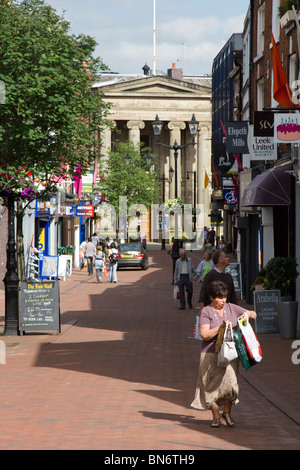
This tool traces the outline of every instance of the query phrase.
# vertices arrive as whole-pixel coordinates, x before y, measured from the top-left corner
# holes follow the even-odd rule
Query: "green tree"
[[[4,190],[13,190],[16,196],[29,197],[25,190],[29,188],[34,192],[38,191],[31,181],[37,178],[45,182],[41,192],[54,189],[51,177],[72,175],[80,162],[83,171],[88,168],[93,157],[90,151],[90,147],[94,134],[101,125],[109,108],[98,91],[91,91],[91,84],[96,73],[105,68],[100,59],[92,57],[96,46],[95,40],[87,35],[70,35],[70,24],[57,14],[53,8],[40,0],[30,0],[17,2],[0,1],[0,79],[5,85],[5,104],[0,105],[0,186]],[[20,180],[19,174],[25,170],[31,173],[30,178]]]
[[[127,196],[127,203],[128,207],[134,204],[141,204],[150,207],[152,203],[157,201],[159,190],[155,172],[150,172],[146,162],[146,156],[148,149],[142,146],[136,146],[130,141],[125,142],[116,142],[114,151],[110,151],[107,166],[107,173],[104,178],[103,182],[103,186],[106,198],[110,204],[112,204],[118,213],[119,207],[119,196]]]
[[[91,143],[106,117],[109,107],[102,99],[100,92],[92,89],[91,85],[98,71],[106,68],[100,59],[93,56],[96,44],[93,38],[81,34],[77,36],[70,33],[70,24],[57,14],[53,8],[41,0],[12,1],[0,0],[0,191],[0,195],[8,205],[8,227],[7,272],[4,280],[6,288],[5,331],[15,333],[18,322],[18,276],[16,272],[16,264],[14,234],[14,202],[18,201],[17,231],[18,235],[18,253],[23,255],[22,242],[22,219],[23,201],[30,201],[36,198],[47,198],[56,191],[55,181],[59,178],[65,179],[74,177],[89,168],[96,155],[91,150]],[[5,101],[3,97],[3,85],[5,89]],[[23,274],[19,268],[19,278]]]
[[[109,108],[98,91],[92,91],[91,84],[98,71],[106,68],[101,59],[92,57],[97,43],[90,36],[70,34],[70,24],[57,14],[53,8],[40,0],[31,0],[16,2],[0,0],[0,80],[5,86],[5,103],[0,105],[0,195],[6,200],[11,194],[18,202],[17,230],[18,252],[22,258],[22,216],[24,208],[24,199],[28,202],[36,198],[47,198],[56,191],[55,180],[76,177],[76,171],[83,172],[90,167],[95,154],[90,151],[94,136],[104,121]],[[19,277],[22,273],[22,260],[19,264]]]

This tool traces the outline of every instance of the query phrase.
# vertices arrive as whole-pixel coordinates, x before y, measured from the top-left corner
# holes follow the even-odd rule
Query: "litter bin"
[[[282,302],[277,303],[276,308],[278,316],[279,327],[280,333],[282,339],[292,339],[296,338],[297,332],[297,323],[298,305],[298,301],[288,301]]]

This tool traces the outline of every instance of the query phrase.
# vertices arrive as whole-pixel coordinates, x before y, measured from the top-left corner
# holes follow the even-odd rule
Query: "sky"
[[[210,74],[212,70],[212,62],[214,58],[226,43],[233,33],[241,33],[249,5],[249,0],[204,0],[156,0],[156,71],[166,73],[174,62],[178,68],[182,68],[184,75],[197,75]],[[94,55],[101,58],[104,64],[108,66],[111,72],[127,74],[137,74],[142,73],[142,67],[147,63],[149,67],[153,69],[153,10],[154,0],[46,0],[61,16],[64,11],[64,17],[71,25],[71,32],[75,34],[85,34],[95,38],[98,44]]]

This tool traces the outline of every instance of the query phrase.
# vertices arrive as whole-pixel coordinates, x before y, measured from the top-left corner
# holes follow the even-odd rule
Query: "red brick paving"
[[[24,449],[179,450],[189,451],[222,449],[226,450],[261,449],[300,449],[300,414],[299,403],[300,367],[291,363],[291,340],[280,340],[279,335],[259,335],[264,357],[262,363],[240,375],[240,403],[233,409],[237,427],[230,429],[224,426],[218,429],[210,429],[211,413],[194,410],[190,406],[195,390],[201,342],[192,339],[196,309],[179,311],[177,302],[173,300],[171,260],[167,252],[149,251],[150,267],[149,271],[131,270],[119,270],[117,284],[109,284],[107,276],[101,285],[83,271],[74,271],[72,278],[60,283],[62,335],[33,333],[15,337],[0,337],[6,343],[7,365],[0,365],[1,380],[0,385],[0,449]],[[196,267],[201,255],[192,251],[191,256]],[[0,298],[0,317],[4,314],[4,294]],[[194,307],[197,306],[198,285],[195,285]]]

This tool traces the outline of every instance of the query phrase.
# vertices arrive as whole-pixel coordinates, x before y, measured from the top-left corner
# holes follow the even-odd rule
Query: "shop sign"
[[[231,170],[235,162],[235,158],[234,158],[233,154],[228,154],[227,150],[226,149],[226,144],[215,144],[213,150],[213,159],[217,173],[220,175],[224,175],[225,174]]]
[[[93,171],[91,171],[82,175],[82,193],[92,193],[93,191],[94,178],[94,174]]]
[[[50,214],[50,200],[46,201],[41,201],[37,199],[36,202],[36,216],[49,216]]]
[[[94,205],[80,205],[76,206],[76,216],[79,217],[94,217]]]
[[[282,113],[274,114],[274,137],[275,143],[289,143],[300,144],[300,118],[299,114]]]
[[[257,137],[274,137],[274,113],[265,111],[257,111],[255,112],[254,113],[254,136]]]
[[[226,122],[226,149],[228,154],[232,153],[233,154],[249,154],[248,143],[248,122],[238,121]]]
[[[65,208],[65,216],[70,217],[76,216],[75,215],[75,206],[70,205],[66,205]]]
[[[238,204],[238,201],[235,196],[235,189],[233,188],[229,188],[225,189],[225,187],[223,191],[224,204],[229,205],[234,205]]]
[[[250,158],[252,161],[275,160],[277,159],[277,147],[274,142],[274,137],[268,136],[256,136],[252,134],[255,133],[255,126],[249,126],[249,146]]]

